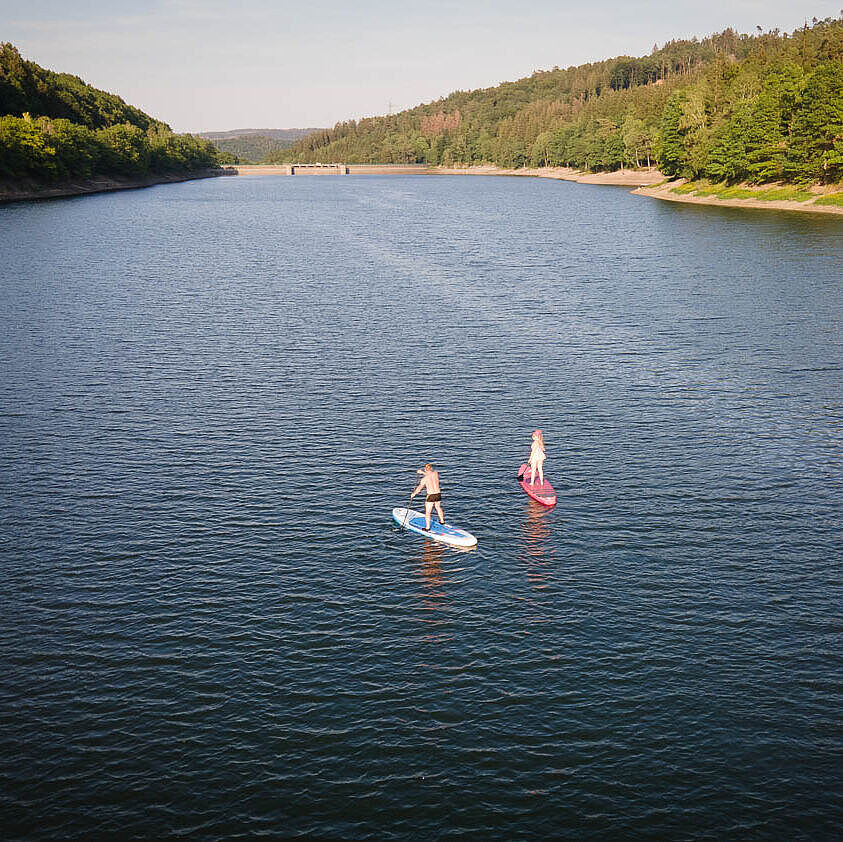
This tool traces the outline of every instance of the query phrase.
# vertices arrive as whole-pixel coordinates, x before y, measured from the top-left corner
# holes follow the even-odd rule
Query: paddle
[[[405,511],[405,515],[404,519],[402,523],[402,528],[406,528],[406,522],[409,514],[410,508],[409,508],[413,498],[412,493],[408,501],[408,506]]]
[[[409,514],[410,506],[413,498],[413,494],[411,493],[408,503],[408,506],[405,512],[405,517],[402,523],[402,528],[406,527],[406,521]],[[417,474],[423,473],[417,469],[415,472]]]

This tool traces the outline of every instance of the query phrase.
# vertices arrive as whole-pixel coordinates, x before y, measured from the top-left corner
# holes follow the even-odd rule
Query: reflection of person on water
[[[534,487],[535,483],[536,472],[539,476],[539,485],[544,485],[543,470],[543,466],[545,459],[545,449],[542,430],[535,430],[532,434],[532,443],[528,462],[531,474],[530,485]]]
[[[432,465],[428,463],[421,469],[416,472],[423,477],[411,495],[411,499],[424,488],[427,493],[425,505],[426,530],[430,529],[431,516],[434,506],[435,506],[441,525],[445,522],[444,515],[441,503],[441,493],[439,479],[439,474],[434,470]]]

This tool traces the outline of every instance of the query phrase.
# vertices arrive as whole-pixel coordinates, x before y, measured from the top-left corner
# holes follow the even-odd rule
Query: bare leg
[[[433,512],[434,503],[425,501],[425,507],[426,529],[430,530],[430,525],[432,510]]]
[[[440,502],[436,502],[435,507],[439,517],[440,523],[443,524],[445,523],[444,513]]]
[[[544,483],[543,474],[543,463],[541,463],[538,467],[540,484],[542,487]]]
[[[530,463],[530,467],[531,473],[531,477],[530,484],[533,485],[535,484],[535,477],[536,469],[535,464]]]

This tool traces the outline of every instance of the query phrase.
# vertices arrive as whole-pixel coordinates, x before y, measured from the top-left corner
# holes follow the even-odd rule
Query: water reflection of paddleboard
[[[518,475],[519,483],[527,495],[532,499],[548,507],[556,505],[557,499],[554,488],[545,475],[543,483],[539,484],[538,479],[538,474],[535,475],[537,480],[535,485],[530,485],[530,480],[531,472],[528,464],[522,464],[518,471]]]
[[[448,524],[440,524],[435,514],[432,516],[430,530],[425,528],[426,521],[424,513],[419,511],[396,506],[392,511],[393,519],[398,525],[436,541],[456,547],[469,548],[476,546],[478,540],[467,531]]]

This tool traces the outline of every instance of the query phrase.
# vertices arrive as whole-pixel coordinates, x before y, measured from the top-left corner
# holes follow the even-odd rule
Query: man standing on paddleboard
[[[441,525],[445,523],[444,515],[441,503],[442,499],[438,472],[434,470],[432,465],[428,463],[423,468],[417,471],[422,477],[418,485],[411,494],[411,499],[423,489],[426,489],[427,494],[425,502],[425,508],[426,530],[430,530],[431,515],[434,507],[435,506]]]

